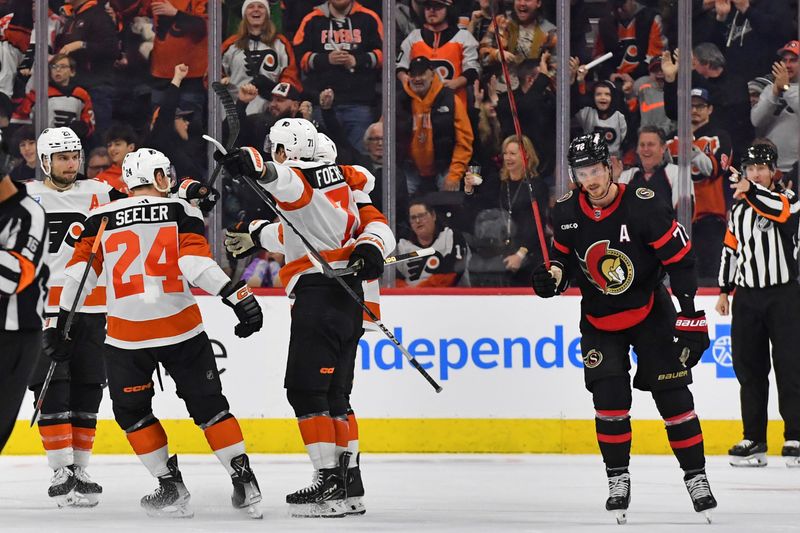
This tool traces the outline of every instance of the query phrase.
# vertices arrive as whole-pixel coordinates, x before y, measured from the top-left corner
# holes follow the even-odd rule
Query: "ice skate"
[[[249,464],[249,457],[245,454],[234,457],[231,461],[231,465],[235,472],[232,477],[233,489],[233,493],[231,497],[232,505],[236,508],[245,511],[251,518],[258,519],[263,518],[263,514],[257,503],[263,499],[256,478]]]
[[[767,460],[766,456],[767,448],[767,444],[763,442],[754,442],[748,439],[744,439],[728,450],[730,456],[729,461],[730,465],[736,467],[762,467],[767,466]]]
[[[78,507],[95,507],[99,502],[99,496],[103,490],[101,486],[96,482],[92,481],[86,470],[80,466],[73,465],[68,468],[70,468],[76,481],[76,485],[74,491],[74,500],[72,505]]]
[[[337,467],[319,470],[314,474],[311,485],[286,496],[286,500],[290,507],[290,515],[294,517],[314,517],[335,518],[344,517],[346,513],[345,501],[347,495],[345,481],[347,475],[346,471],[350,454],[345,451],[340,459],[340,463]]]
[[[786,467],[800,467],[800,441],[794,440],[786,440],[783,446],[781,455],[786,458]]]
[[[627,520],[627,510],[630,503],[630,475],[626,470],[615,475],[608,476],[609,497],[606,502],[606,509],[614,514],[618,524],[625,524]]]
[[[365,493],[361,477],[360,466],[360,452],[356,457],[356,468],[347,468],[346,486],[347,497],[345,501],[346,511],[346,515],[363,515],[367,511],[363,502],[363,497]]]
[[[55,470],[51,480],[51,484],[48,490],[48,496],[54,500],[59,508],[73,505],[75,498],[75,489],[77,482],[71,467],[61,467]]]
[[[711,510],[717,507],[717,502],[710,490],[710,486],[705,471],[701,470],[688,473],[684,476],[684,481],[693,503],[694,510],[699,513],[703,513],[706,520],[710,525],[712,519],[711,514]]]
[[[141,500],[141,505],[146,511],[149,516],[158,517],[191,518],[194,514],[188,506],[190,499],[190,495],[183,482],[181,473],[178,469],[177,456],[172,456],[167,463],[169,473],[158,478],[159,486],[153,493],[144,496]]]

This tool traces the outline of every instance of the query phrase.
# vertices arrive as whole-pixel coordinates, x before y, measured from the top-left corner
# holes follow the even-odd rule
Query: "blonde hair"
[[[532,178],[538,177],[538,172],[537,168],[539,164],[539,159],[532,142],[528,137],[523,135],[522,138],[522,145],[527,157],[527,166],[525,170],[525,176]],[[501,149],[501,154],[505,153],[507,147],[511,144],[515,144],[520,145],[519,138],[515,135],[511,135],[503,141]],[[500,172],[500,177],[501,181],[505,181],[511,178],[504,164]]]
[[[278,33],[274,23],[269,17],[266,20],[260,36],[260,40],[263,44],[272,45],[277,37]],[[245,18],[243,18],[240,23],[237,33],[237,38],[235,42],[236,47],[242,50],[247,50],[248,48],[249,32],[247,28],[247,23]]]

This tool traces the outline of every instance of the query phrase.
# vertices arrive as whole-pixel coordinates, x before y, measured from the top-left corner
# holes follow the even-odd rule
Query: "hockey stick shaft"
[[[228,135],[228,140],[226,144],[226,151],[229,151],[234,145],[238,138],[240,130],[240,122],[239,117],[236,111],[236,105],[230,93],[225,85],[217,81],[212,83],[212,89],[219,99],[222,104],[225,111],[225,118],[227,119],[229,128]],[[222,168],[220,163],[217,163],[207,185],[212,188]],[[204,139],[209,136],[203,135]]]
[[[510,75],[505,55],[505,48],[499,33],[500,31],[494,1],[490,1],[489,4],[491,9],[492,19],[495,30],[495,39],[498,45],[499,54],[502,70],[506,85],[506,93],[508,98],[516,135],[519,141],[520,151],[523,161],[523,166],[527,175],[528,163],[528,155],[523,143],[523,137],[514,94],[512,89]],[[539,243],[545,265],[549,270],[550,262],[548,248],[545,240],[541,216],[538,204],[533,193],[533,187],[526,174],[526,180],[529,190],[531,205],[538,236]]]
[[[108,222],[108,217],[104,216],[101,220],[100,227],[93,243],[91,252],[88,261],[81,278],[76,295],[74,299],[67,317],[64,329],[65,340],[74,318],[79,300],[87,279],[90,270],[100,244],[102,236]],[[57,363],[53,360],[51,361],[40,393],[36,403],[34,412],[30,424],[30,428],[34,425],[38,419],[46,393],[52,380]]]
[[[401,352],[412,366],[424,377],[437,393],[443,390],[436,380],[431,376],[386,327],[358,294],[340,277],[335,275],[335,271],[321,254],[278,208],[273,199],[250,177],[242,175],[242,178],[256,193],[298,237],[304,245],[309,253],[320,265],[325,276],[335,279],[353,300],[357,302],[364,312],[379,328],[384,334]]]
[[[433,255],[436,251],[432,248],[424,248],[419,250],[414,251],[404,254],[388,257],[384,261],[384,266],[393,266],[405,262]],[[345,276],[357,273],[363,266],[363,260],[358,260],[360,261],[353,266],[341,269],[334,269],[334,276]]]

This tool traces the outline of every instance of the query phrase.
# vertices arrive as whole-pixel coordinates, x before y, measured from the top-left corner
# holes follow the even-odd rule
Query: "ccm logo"
[[[237,291],[236,295],[236,299],[238,300],[242,300],[246,298],[251,294],[251,290],[248,286],[244,286]]]
[[[707,327],[706,319],[679,319],[676,323],[676,327],[693,328],[703,328]]]
[[[561,225],[561,229],[563,230],[576,229],[578,228],[578,223],[572,223],[568,224],[565,224]]]
[[[324,368],[320,368],[320,374],[333,374],[335,369],[335,367],[322,367]]]
[[[153,384],[151,381],[150,383],[142,385],[132,386],[123,388],[123,392],[126,393],[132,393],[139,392],[150,389],[152,388]]]

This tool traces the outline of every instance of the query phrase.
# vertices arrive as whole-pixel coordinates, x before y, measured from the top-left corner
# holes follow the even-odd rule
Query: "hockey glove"
[[[258,150],[252,147],[244,147],[233,149],[225,155],[215,150],[214,158],[230,175],[234,177],[242,175],[261,181],[265,180],[266,163]]]
[[[254,236],[250,234],[248,227],[249,225],[245,222],[238,222],[233,226],[225,230],[225,237],[224,244],[227,250],[236,260],[253,254],[261,249],[256,243]]]
[[[73,321],[69,331],[64,331],[69,313],[67,310],[60,309],[57,320],[57,324],[55,328],[47,328],[43,333],[43,352],[47,354],[52,360],[58,363],[67,362],[72,358],[75,348],[73,339],[69,335],[74,333],[77,319],[77,315],[73,315]]]
[[[562,280],[563,272],[559,266],[552,264],[549,271],[545,264],[541,264],[532,272],[532,286],[535,294],[543,298],[548,298],[558,295],[562,290],[560,284]]]
[[[252,292],[243,280],[237,282],[231,281],[227,283],[219,293],[224,304],[234,309],[234,311],[239,321],[234,330],[237,337],[245,338],[260,330],[263,323],[263,315],[261,309]]]
[[[686,368],[692,368],[697,364],[705,351],[710,346],[706,317],[704,311],[698,311],[691,313],[682,313],[678,315],[674,330],[674,342],[675,352],[681,363]]]
[[[371,280],[379,278],[383,274],[384,268],[384,259],[382,253],[376,246],[367,243],[363,243],[356,246],[350,256],[347,267],[357,267],[356,275],[357,279],[366,280]]]
[[[178,191],[178,197],[190,202],[196,201],[196,205],[200,208],[203,213],[208,213],[213,209],[220,196],[219,191],[212,187],[204,185],[196,180],[190,179],[184,179],[180,184]]]

